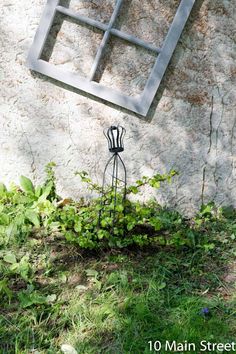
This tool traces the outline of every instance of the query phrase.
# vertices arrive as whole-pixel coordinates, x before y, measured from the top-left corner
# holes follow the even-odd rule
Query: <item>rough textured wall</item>
[[[99,182],[108,155],[106,142],[102,133],[103,128],[113,123],[121,123],[127,131],[123,156],[127,166],[129,182],[144,174],[151,175],[157,171],[164,172],[174,167],[180,174],[171,185],[164,187],[157,196],[161,201],[190,213],[204,201],[214,200],[220,204],[236,204],[236,152],[235,139],[236,135],[235,64],[235,0],[197,0],[195,6],[149,113],[145,119],[115,106],[76,92],[72,89],[40,75],[31,73],[25,66],[26,57],[40,19],[46,0],[0,0],[1,95],[0,138],[0,179],[6,182],[17,181],[20,174],[25,174],[38,181],[42,181],[44,165],[50,161],[57,162],[58,190],[64,196],[80,197],[81,189],[78,177],[73,176],[76,170],[86,170]],[[102,33],[66,20],[57,19],[43,55],[56,65],[86,75],[89,69]],[[152,54],[114,38],[110,42],[97,79],[106,85],[118,88],[132,95],[142,90],[154,59]],[[117,25],[121,29],[156,44],[161,45],[178,2],[174,0],[128,0]],[[70,6],[84,14],[105,22],[109,19],[115,0],[97,1],[71,0]],[[56,33],[57,37],[55,44],[52,36]]]

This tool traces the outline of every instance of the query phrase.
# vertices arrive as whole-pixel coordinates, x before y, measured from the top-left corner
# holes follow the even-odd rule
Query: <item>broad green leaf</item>
[[[98,234],[98,239],[100,239],[100,240],[104,238],[107,234],[108,233],[104,230],[100,229],[101,230],[98,230],[97,236]]]
[[[52,189],[53,185],[53,183],[52,182],[48,182],[47,185],[42,188],[42,194],[39,199],[39,202],[42,202],[46,200],[50,193]]]
[[[29,261],[29,257],[27,255],[23,257],[22,257],[19,264],[18,265],[18,272],[22,278],[26,281],[30,280],[29,279],[30,267]]]
[[[138,191],[138,187],[134,186],[130,186],[129,189],[131,192],[131,193],[136,194],[137,194],[139,190]]]
[[[39,198],[40,197],[42,193],[42,189],[41,186],[37,186],[35,189],[35,196]]]
[[[6,279],[2,279],[4,280],[0,280],[0,294],[5,294],[9,299],[9,301],[12,296],[13,295],[12,292],[8,286],[8,280]]]
[[[34,194],[35,191],[34,188],[32,181],[28,178],[24,176],[21,176],[20,179],[20,184],[22,188],[25,192],[30,194]]]
[[[47,303],[46,302],[46,297],[42,296],[39,294],[35,292],[33,293],[20,292],[18,295],[19,300],[22,308],[26,308],[32,305],[43,304]]]
[[[18,263],[14,263],[12,264],[11,264],[9,268],[11,272],[19,274],[18,273],[19,264]]]
[[[39,294],[35,292],[36,293],[32,293],[31,296],[34,304],[43,304],[47,302],[46,297]]]
[[[31,297],[31,294],[28,294],[21,292],[18,295],[18,296],[20,303],[21,307],[24,308],[31,306],[33,303],[33,301]]]
[[[213,203],[209,203],[205,205],[203,205],[201,206],[200,213],[203,217],[204,216],[208,214],[212,214],[211,213],[213,210],[214,205]]]
[[[159,181],[155,181],[153,184],[153,187],[158,189],[159,187],[160,189],[160,182]]]
[[[17,263],[17,262],[16,258],[14,254],[10,252],[9,252],[4,256],[3,260],[8,263],[13,264]]]
[[[40,227],[40,219],[38,213],[33,210],[28,209],[27,211],[26,209],[25,216],[26,218],[37,227]]]

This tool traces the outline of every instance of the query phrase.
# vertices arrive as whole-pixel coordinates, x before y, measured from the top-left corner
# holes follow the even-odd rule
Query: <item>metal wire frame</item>
[[[104,129],[103,132],[103,133],[106,138],[108,142],[108,145],[109,151],[114,153],[116,152],[120,152],[124,151],[124,146],[123,142],[124,136],[126,132],[125,128],[119,125],[117,126],[112,126],[108,129]]]
[[[124,163],[122,159],[119,154],[120,153],[115,152],[109,159],[105,167],[103,175],[103,180],[101,198],[101,209],[99,212],[99,227],[100,225],[101,219],[102,213],[103,215],[105,205],[113,205],[113,211],[111,208],[109,211],[109,216],[112,217],[112,230],[114,230],[115,223],[117,210],[116,211],[117,204],[117,200],[118,186],[119,182],[122,182],[124,186],[123,189],[123,195],[122,199],[123,209],[123,215],[125,216],[126,211],[125,208],[126,192],[127,186],[127,171]],[[106,180],[106,174],[108,166],[112,163],[111,186],[111,190],[109,191],[111,196],[110,200],[106,200],[106,192],[105,188]],[[119,162],[120,162],[124,172],[124,180],[123,180],[118,177],[119,175]]]
[[[122,191],[123,195],[122,198],[123,210],[123,214],[125,217],[125,204],[127,188],[127,171],[124,163],[119,153],[124,150],[123,139],[126,132],[124,128],[118,125],[119,126],[112,126],[108,129],[104,130],[104,134],[108,141],[108,145],[109,151],[113,153],[113,154],[106,163],[103,174],[102,190],[101,195],[101,209],[99,212],[99,225],[100,227],[101,217],[106,205],[112,205],[114,210],[110,209],[109,212],[109,216],[112,217],[112,232],[114,229],[116,219],[117,207],[117,197],[120,181],[123,185]],[[111,164],[112,168],[112,171],[110,175],[111,181],[110,186],[112,187],[109,191],[110,198],[109,201],[106,197],[107,192],[105,189],[107,173],[108,168]],[[121,168],[124,175],[124,179],[120,178]],[[116,131],[116,138],[115,140],[114,131]]]
[[[66,7],[60,5],[60,0],[48,0],[27,59],[28,67],[43,74],[110,102],[130,110],[144,116],[148,113],[150,107],[177,44],[190,13],[196,0],[180,0],[180,4],[166,37],[161,48],[159,48],[141,39],[114,28],[115,22],[119,14],[124,0],[117,0],[115,6],[112,16],[108,24],[104,24],[100,22],[81,15]],[[84,78],[76,73],[62,71],[54,65],[42,59],[41,56],[56,14],[58,12],[73,18],[79,21],[104,31],[104,35],[98,50],[88,78]],[[111,35],[115,36],[133,44],[154,52],[158,56],[145,86],[144,90],[140,95],[132,97],[125,95],[121,92],[105,86],[93,81],[98,67],[109,39]]]

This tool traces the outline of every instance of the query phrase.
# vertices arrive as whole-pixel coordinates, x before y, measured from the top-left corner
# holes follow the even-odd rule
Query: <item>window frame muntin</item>
[[[134,44],[136,40],[141,41],[139,45],[143,48],[149,49],[142,44],[151,45],[140,39],[115,29],[112,27],[119,13],[117,9],[121,7],[123,0],[117,0],[112,16],[108,25],[105,25],[98,21],[80,15],[60,5],[60,0],[47,0],[34,40],[29,52],[27,60],[27,64],[30,69],[38,72],[102,99],[146,117],[169,63],[192,9],[196,0],[181,0],[169,30],[161,48],[157,48],[153,46],[152,50],[156,50],[158,55],[142,93],[134,97],[122,94],[118,91],[91,80],[81,77],[79,74],[61,70],[54,65],[44,60],[40,59],[51,28],[53,24],[56,13],[62,8],[74,14],[75,18],[86,23],[83,19],[89,21],[91,26],[93,24],[95,28],[99,28],[103,30],[107,28],[102,39],[105,43],[103,51],[111,34],[114,35],[113,30],[119,34],[123,34],[130,37],[125,39]],[[105,36],[109,37],[104,40]],[[97,66],[100,64],[98,60]],[[68,14],[67,16],[73,17]]]

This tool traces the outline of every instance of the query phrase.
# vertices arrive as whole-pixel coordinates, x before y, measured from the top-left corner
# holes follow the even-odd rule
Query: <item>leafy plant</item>
[[[166,181],[170,182],[172,178],[177,173],[171,170],[170,173],[162,175],[157,174],[152,177],[144,176],[126,189],[126,193],[128,197],[124,203],[123,196],[124,191],[122,190],[116,194],[116,205],[114,205],[114,192],[111,187],[107,187],[104,192],[102,197],[98,197],[88,202],[81,199],[80,203],[74,203],[66,206],[59,210],[57,219],[66,238],[70,242],[77,243],[80,247],[85,248],[116,247],[125,247],[132,244],[136,244],[140,246],[146,245],[156,240],[157,232],[165,229],[167,224],[168,217],[173,218],[171,211],[166,211],[166,219],[160,215],[162,213],[161,208],[155,200],[146,204],[142,204],[137,201],[131,201],[130,196],[139,193],[141,189],[144,185],[148,185],[154,188],[159,188],[161,184]],[[92,181],[86,172],[76,172],[80,177],[82,182],[86,183],[89,190],[96,192],[101,193],[102,187]]]
[[[143,203],[132,197],[142,192],[142,188],[146,185],[156,189],[160,187],[162,183],[170,183],[177,173],[173,170],[166,174],[156,174],[151,177],[143,176],[133,184],[127,187],[126,191],[127,197],[124,203],[122,187],[116,196],[116,205],[114,205],[114,192],[111,187],[107,187],[101,197],[102,187],[92,181],[85,171],[76,173],[87,186],[90,191],[99,195],[89,200],[82,198],[77,202],[67,199],[62,201],[56,192],[55,163],[49,163],[46,167],[46,180],[42,186],[35,186],[31,180],[24,176],[20,177],[20,187],[12,184],[8,190],[5,185],[0,184],[0,245],[5,246],[10,243],[22,243],[35,232],[48,235],[58,233],[64,235],[66,241],[87,249],[116,247],[120,248],[132,245],[145,246],[151,244],[167,245],[178,247],[187,246],[197,248],[201,247],[207,252],[211,252],[218,241],[208,238],[207,230],[212,225],[225,218],[228,211],[218,208],[212,203],[202,206],[199,212],[192,220],[186,219],[177,212],[159,205],[156,199]],[[235,234],[236,226],[231,224],[232,235]],[[20,274],[19,266],[10,267]],[[231,219],[233,214],[230,210]]]
[[[20,187],[12,184],[9,189],[3,184],[0,185],[0,245],[6,245],[11,242],[23,242],[30,234],[34,228],[39,228],[47,223],[48,217],[55,211],[57,196],[55,193],[55,177],[53,169],[54,165],[55,164],[51,163],[46,166],[46,171],[47,177],[45,183],[41,186],[35,187],[30,179],[24,176],[20,176]]]
[[[0,294],[3,298],[3,296],[7,296],[7,297],[10,302],[10,298],[11,299],[13,295],[12,292],[9,287],[9,283],[8,279],[4,278],[5,279],[0,280]]]

